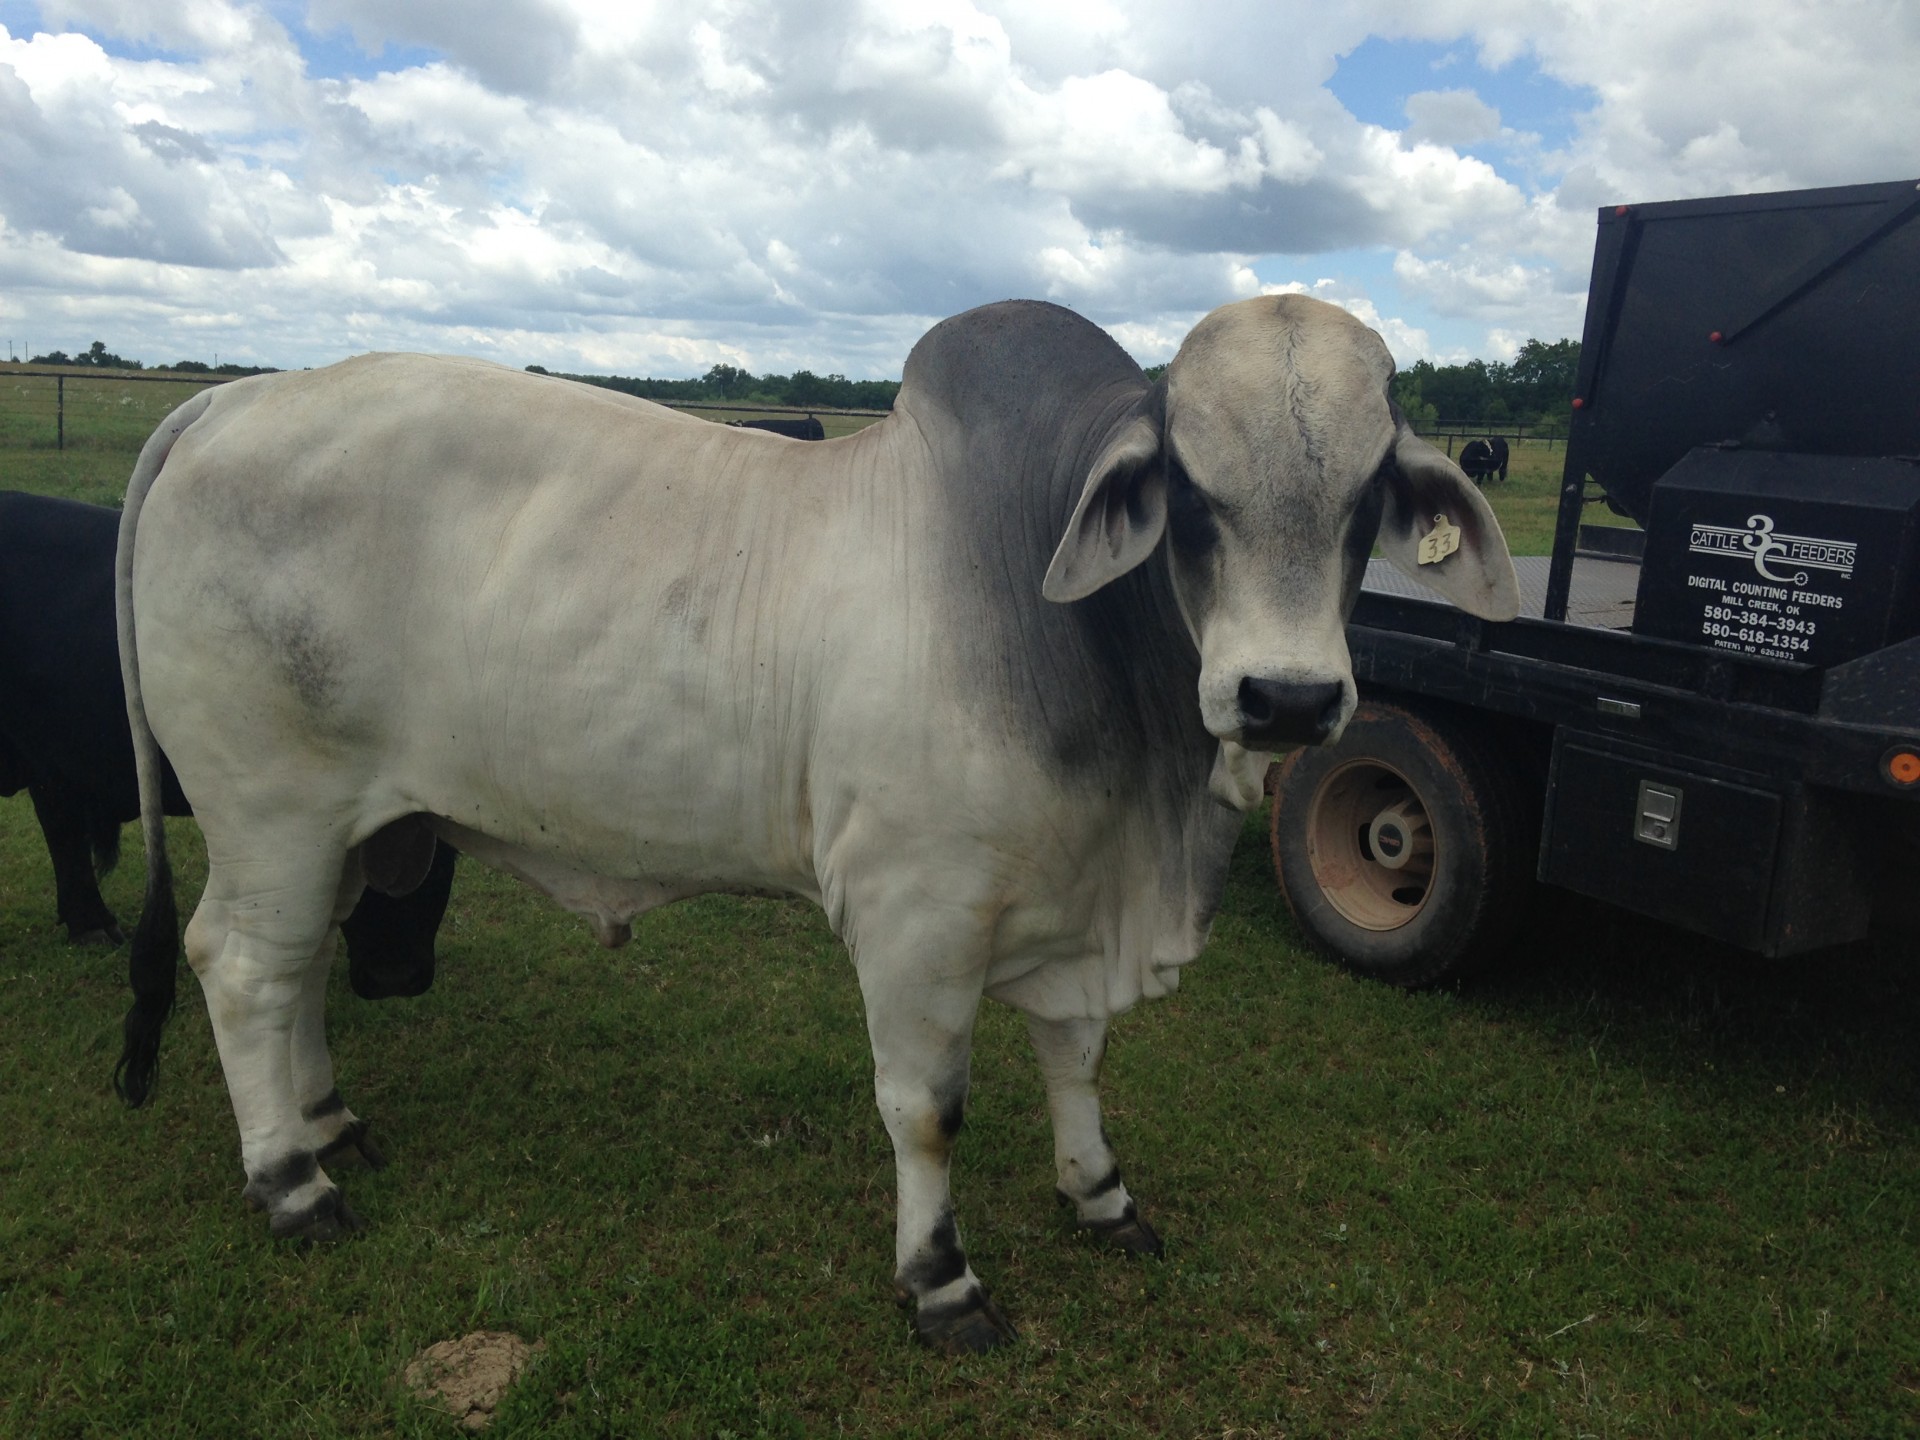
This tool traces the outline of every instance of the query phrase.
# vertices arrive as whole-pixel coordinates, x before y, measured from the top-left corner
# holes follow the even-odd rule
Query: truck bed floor
[[[1580,556],[1575,560],[1568,614],[1568,622],[1606,629],[1623,630],[1631,626],[1640,571],[1636,562]],[[1550,560],[1547,556],[1515,556],[1514,561],[1521,597],[1521,614],[1535,618],[1543,618]],[[1401,574],[1383,559],[1370,560],[1362,588],[1386,594],[1442,602],[1434,592]]]

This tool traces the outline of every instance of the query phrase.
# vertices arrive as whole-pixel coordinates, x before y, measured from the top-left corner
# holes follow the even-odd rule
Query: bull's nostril
[[[1319,717],[1319,739],[1325,739],[1339,722],[1344,702],[1344,694],[1343,687],[1335,686],[1333,695],[1324,706]]]
[[[1243,677],[1238,690],[1238,699],[1243,725],[1254,727],[1262,727],[1271,723],[1274,717],[1273,697],[1267,692],[1264,682],[1257,682],[1251,677]]]
[[[1343,686],[1339,681],[1314,683],[1244,677],[1237,690],[1244,744],[1316,744],[1326,739],[1338,723],[1345,699]]]

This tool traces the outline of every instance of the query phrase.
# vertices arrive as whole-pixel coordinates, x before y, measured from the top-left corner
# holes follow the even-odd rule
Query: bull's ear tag
[[[1459,549],[1461,542],[1461,529],[1450,522],[1444,514],[1436,514],[1434,526],[1418,544],[1417,563],[1421,565],[1437,564]]]

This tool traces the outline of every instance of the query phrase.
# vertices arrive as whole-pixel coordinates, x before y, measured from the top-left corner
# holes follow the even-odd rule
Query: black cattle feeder
[[[725,423],[734,428],[747,428],[765,431],[794,439],[817,441],[826,438],[823,423],[812,413],[802,418],[771,418],[729,421]]]
[[[1920,844],[1920,405],[1920,183],[1904,182],[1608,208],[1601,215],[1552,555],[1516,558],[1524,609],[1511,623],[1479,622],[1373,561],[1347,632],[1363,708],[1335,746],[1293,753],[1271,774],[1273,858],[1287,900],[1313,944],[1360,972],[1409,986],[1453,979],[1504,948],[1540,886],[1572,890],[1768,956],[1789,956],[1914,923]],[[1583,524],[1587,506],[1603,502],[1615,523]]]

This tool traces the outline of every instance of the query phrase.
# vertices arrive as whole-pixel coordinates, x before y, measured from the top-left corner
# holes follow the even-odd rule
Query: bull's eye
[[[1177,461],[1169,459],[1167,467],[1168,497],[1168,527],[1171,540],[1177,550],[1197,554],[1210,548],[1220,539],[1218,523],[1206,498],[1194,485],[1182,466]]]
[[[1385,500],[1387,476],[1384,468],[1369,481],[1360,494],[1348,523],[1345,548],[1350,587],[1357,590],[1376,540]]]

